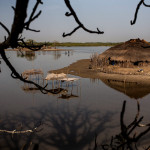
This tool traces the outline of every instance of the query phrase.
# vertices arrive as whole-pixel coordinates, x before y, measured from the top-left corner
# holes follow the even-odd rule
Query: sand
[[[122,82],[137,83],[141,85],[145,85],[150,86],[150,67],[146,67],[140,68],[139,67],[133,68],[122,68],[114,66],[110,66],[104,69],[100,68],[94,69],[89,69],[90,61],[90,59],[84,59],[73,63],[70,65],[61,69],[50,71],[48,72],[59,73],[64,73],[73,75],[78,76],[85,78],[98,79],[105,80],[109,80]],[[141,69],[143,69],[143,71],[141,72],[138,71]]]

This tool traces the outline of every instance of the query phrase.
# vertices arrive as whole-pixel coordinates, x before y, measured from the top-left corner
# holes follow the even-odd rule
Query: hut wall
[[[135,62],[127,61],[120,61],[112,60],[109,58],[102,58],[104,59],[99,59],[98,62],[98,64],[100,67],[112,65],[121,67],[126,68],[131,68],[139,66],[139,67],[150,66],[150,62],[148,61],[139,61]]]

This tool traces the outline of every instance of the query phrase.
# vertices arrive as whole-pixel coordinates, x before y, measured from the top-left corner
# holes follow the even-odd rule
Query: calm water
[[[126,107],[124,119],[125,124],[128,125],[134,120],[137,112],[137,100],[129,97],[134,97],[127,89],[121,90],[114,85],[113,86],[105,83],[97,79],[93,80],[88,78],[82,78],[77,82],[71,84],[67,87],[69,92],[76,96],[69,99],[60,98],[61,94],[57,95],[47,94],[43,94],[39,91],[27,91],[23,90],[23,86],[29,86],[18,80],[12,79],[10,75],[10,71],[3,61],[1,59],[0,69],[1,67],[0,80],[0,130],[30,130],[38,127],[35,133],[17,134],[0,133],[0,149],[8,149],[12,150],[19,149],[31,149],[48,150],[46,149],[55,150],[85,150],[94,149],[95,138],[97,134],[97,144],[99,149],[102,149],[100,145],[106,144],[110,144],[112,135],[114,136],[120,133],[120,113],[122,109],[123,101],[126,100]],[[25,70],[32,69],[42,69],[45,77],[48,71],[61,68],[81,59],[86,59],[90,57],[93,52],[101,53],[110,47],[78,47],[64,48],[62,49],[71,49],[74,51],[44,52],[37,52],[31,55],[27,54],[26,57],[22,57],[20,53],[14,52],[7,52],[7,56],[9,57],[9,61],[15,66],[19,73],[21,73]],[[143,124],[150,123],[150,92],[148,89],[138,100],[140,104],[140,117],[144,115]],[[143,149],[141,147],[150,145],[150,134],[148,133],[142,137],[138,142],[139,149]],[[148,127],[144,128],[136,129],[137,135]],[[144,87],[140,87],[140,91],[143,92]],[[51,87],[53,83],[49,82],[49,87]],[[62,86],[66,88],[65,82]],[[135,86],[130,90],[134,90]]]

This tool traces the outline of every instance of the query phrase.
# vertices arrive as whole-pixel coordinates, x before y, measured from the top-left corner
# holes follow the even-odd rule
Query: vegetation
[[[93,42],[79,43],[74,43],[70,42],[60,43],[59,42],[55,43],[49,42],[44,43],[48,46],[56,47],[54,46],[59,47],[67,47],[82,46],[114,46],[120,44],[122,43],[117,43],[105,42],[107,43],[99,42]],[[45,44],[41,42],[41,43],[38,44]]]

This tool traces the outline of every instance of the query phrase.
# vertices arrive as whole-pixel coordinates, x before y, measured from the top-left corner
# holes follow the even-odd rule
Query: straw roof
[[[79,78],[64,78],[59,80],[63,81],[70,82],[71,82],[79,80]]]
[[[52,73],[48,73],[45,79],[46,80],[56,80],[65,78],[67,75],[63,73],[58,74]]]
[[[22,74],[23,77],[26,78],[27,78],[32,75],[43,75],[43,71],[40,69],[33,69],[29,70],[25,70]]]
[[[143,61],[150,61],[150,48],[146,48],[144,48],[149,46],[150,47],[150,43],[146,42],[145,40],[136,39],[132,39],[122,44],[120,44],[116,46],[112,47],[101,54],[100,53],[99,58],[100,60],[105,59],[111,58],[111,60],[120,61],[128,61],[132,62]]]
[[[22,75],[34,75],[38,74],[43,75],[43,71],[40,69],[30,69],[32,70],[27,70],[22,73]]]

